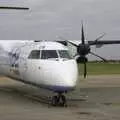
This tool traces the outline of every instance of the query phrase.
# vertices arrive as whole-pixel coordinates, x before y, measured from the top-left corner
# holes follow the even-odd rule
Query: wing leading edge
[[[92,41],[88,41],[88,44],[93,45],[103,45],[116,44],[120,44],[120,40],[105,40],[103,41],[95,41],[97,42]]]

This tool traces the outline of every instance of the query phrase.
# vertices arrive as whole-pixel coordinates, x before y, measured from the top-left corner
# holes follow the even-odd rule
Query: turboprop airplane
[[[86,55],[89,54],[89,53],[101,58],[101,59],[105,60],[105,59],[97,55],[90,50],[90,46],[95,45],[99,45],[101,46],[105,44],[120,44],[120,41],[99,41],[99,39],[103,36],[101,36],[94,41],[88,41],[86,44],[84,33],[83,26],[82,24],[81,35],[81,41],[76,42],[73,40],[51,41],[29,40],[0,40],[0,71],[1,69],[3,75],[12,79],[15,80],[19,81],[52,91],[58,94],[54,95],[51,100],[51,104],[55,106],[57,105],[61,105],[63,106],[67,104],[67,102],[66,98],[64,94],[65,93],[75,90],[78,79],[78,74],[79,76],[78,70],[77,63],[84,63],[84,77],[86,77],[87,72],[86,65],[87,59]],[[76,49],[76,53],[73,57],[70,52],[70,48],[69,50],[70,45],[72,45],[77,48]],[[10,8],[7,7],[6,9],[16,9],[25,10],[29,8],[19,8],[14,7]],[[5,9],[5,8],[1,7],[0,9]]]
[[[53,96],[52,102],[53,106],[61,102],[62,106],[66,103],[66,99],[63,93],[73,90],[75,88],[78,77],[78,75],[77,64],[75,60],[69,53],[68,48],[60,43],[56,42],[48,41],[35,42],[18,41],[12,40],[14,41],[8,40],[4,41],[2,40],[1,39],[0,44],[2,46],[0,58],[0,70],[2,70],[4,76],[6,76],[15,80],[30,84],[50,90],[55,92],[58,93],[58,96]]]
[[[84,76],[85,78],[87,73],[86,66],[87,59],[86,56],[87,54],[91,53],[96,56],[102,58],[100,59],[106,60],[90,51],[90,45],[94,45],[113,44],[120,44],[120,41],[98,41],[98,38],[94,41],[88,41],[88,43],[85,43],[83,27],[82,25],[82,35],[81,40],[83,41],[78,43],[80,44],[75,44],[75,42],[69,41],[68,40],[64,41],[50,41],[28,40],[0,40],[0,53],[1,51],[0,58],[0,71],[1,69],[4,76],[5,76],[21,82],[29,84],[42,88],[55,92],[58,95],[54,95],[51,100],[51,104],[55,106],[58,105],[63,105],[61,106],[67,105],[66,97],[65,97],[64,93],[65,93],[75,90],[76,85],[78,80],[78,74],[79,76],[78,70],[77,63],[84,63],[85,69]],[[77,52],[76,56],[72,56],[70,53],[68,45],[66,43],[73,45],[77,48]]]

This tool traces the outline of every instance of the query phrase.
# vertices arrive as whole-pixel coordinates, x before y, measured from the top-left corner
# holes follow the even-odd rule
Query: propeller
[[[87,67],[86,62],[87,64],[88,58],[86,56],[89,54],[93,55],[101,59],[105,62],[107,61],[107,60],[100,56],[92,52],[91,53],[91,49],[90,46],[95,44],[96,43],[103,37],[107,34],[105,33],[104,33],[93,41],[89,43],[90,42],[86,43],[85,44],[85,39],[84,30],[83,21],[80,23],[82,23],[81,32],[81,43],[78,45],[75,44],[71,42],[66,39],[67,41],[68,42],[72,44],[77,47],[77,54],[75,56],[77,63],[83,63],[84,65],[84,78],[86,78],[87,72]],[[63,37],[59,36],[59,37],[61,40],[65,40]]]
[[[9,9],[13,10],[11,9],[18,10],[29,10],[29,8],[27,7],[16,7],[4,6],[0,6],[0,9]]]
[[[87,72],[87,67],[86,62],[87,64],[88,58],[87,59],[86,55],[90,54],[100,58],[101,59],[106,62],[107,60],[100,56],[92,52],[91,51],[90,45],[92,45],[98,41],[103,37],[105,36],[105,33],[97,38],[91,43],[89,44],[90,43],[85,43],[85,39],[84,30],[83,23],[82,21],[81,34],[81,42],[78,46],[77,44],[77,55],[79,55],[79,57],[77,57],[77,62],[79,63],[83,63],[84,65],[84,78],[86,78]]]

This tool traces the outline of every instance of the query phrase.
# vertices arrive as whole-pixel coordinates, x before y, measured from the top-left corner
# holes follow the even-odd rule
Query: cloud
[[[56,35],[53,34],[59,34],[61,35],[66,33],[67,31],[68,35],[66,37],[73,39],[79,39],[80,34],[79,33],[81,20],[84,20],[85,27],[86,33],[90,39],[102,32],[106,32],[106,31],[111,34],[111,30],[113,32],[117,30],[118,31],[120,23],[119,22],[120,17],[119,16],[119,4],[120,2],[117,0],[115,2],[112,0],[74,0],[76,1],[70,0],[19,0],[11,0],[11,3],[9,0],[5,0],[7,1],[3,3],[9,4],[7,3],[12,4],[12,3],[18,5],[18,4],[22,4],[25,6],[30,7],[30,11],[0,11],[0,18],[1,16],[0,22],[0,26],[1,28],[0,33],[1,39],[17,39],[15,38],[22,39],[32,39],[30,38],[39,39],[41,36],[41,39],[50,39],[55,37]],[[66,29],[66,24],[69,24],[70,30]],[[46,33],[44,32],[51,33],[51,35],[42,35]],[[5,33],[6,35],[2,34]]]
[[[0,13],[0,35],[1,39],[23,39],[21,40],[28,39],[56,39],[56,36],[62,36],[69,39],[80,39],[80,30],[81,20],[83,20],[85,29],[86,39],[93,40],[102,33],[105,32],[108,34],[103,38],[106,39],[120,39],[120,34],[119,36],[120,30],[120,20],[119,13],[120,9],[119,4],[120,6],[120,1],[118,0],[10,0],[4,0],[0,0],[0,4],[5,4],[25,6],[30,7],[30,11],[15,11],[1,10]],[[103,48],[99,50],[105,50],[103,46]],[[115,49],[119,50],[119,46],[118,48],[115,48]],[[99,52],[103,54],[103,51]],[[112,48],[108,48],[110,49],[114,48],[112,46]]]

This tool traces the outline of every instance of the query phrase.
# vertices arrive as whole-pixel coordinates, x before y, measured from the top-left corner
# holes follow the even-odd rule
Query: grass
[[[120,74],[120,63],[87,63],[87,71],[88,75],[105,75],[116,74]],[[79,64],[78,67],[79,67],[79,71],[80,75],[83,74],[83,64]]]

